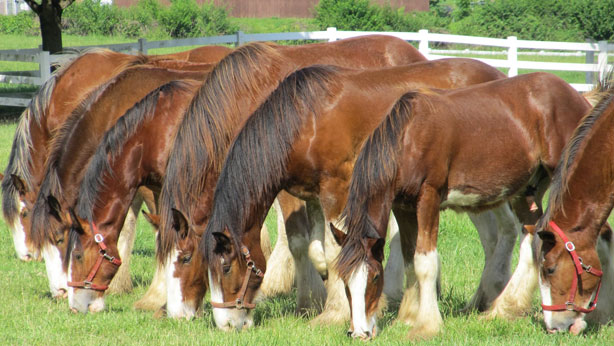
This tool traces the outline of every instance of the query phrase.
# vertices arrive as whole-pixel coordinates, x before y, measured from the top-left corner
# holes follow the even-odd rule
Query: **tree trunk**
[[[41,28],[43,50],[48,51],[52,54],[61,52],[63,48],[62,42],[61,21],[61,17],[63,10],[58,4],[54,4],[54,1],[43,1],[40,8],[39,16]]]

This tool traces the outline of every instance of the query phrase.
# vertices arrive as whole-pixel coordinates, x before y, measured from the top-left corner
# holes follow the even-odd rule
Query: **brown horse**
[[[348,234],[336,233],[344,241],[337,265],[346,286],[352,306],[352,337],[369,338],[375,334],[375,312],[382,285],[380,277],[385,229],[391,209],[406,227],[400,227],[405,258],[413,258],[416,282],[408,283],[416,290],[412,335],[422,337],[434,335],[440,331],[442,321],[437,304],[435,285],[439,265],[436,246],[440,208],[448,208],[464,211],[478,211],[492,208],[503,203],[537,179],[552,172],[572,131],[591,107],[571,86],[552,74],[535,73],[448,92],[411,92],[404,95],[364,145],[355,165],[348,200],[344,213]]]
[[[610,86],[607,94],[583,120],[576,130],[557,167],[552,183],[548,208],[536,227],[540,239],[537,243],[537,262],[539,266],[539,280],[546,327],[550,333],[569,330],[576,335],[586,327],[584,319],[596,314],[599,322],[606,322],[612,318],[612,285],[614,274],[612,270],[612,233],[605,223],[614,205],[612,197],[613,175],[614,168],[612,158],[614,147],[612,132],[614,128],[614,87]],[[594,312],[599,299],[599,308]],[[604,283],[602,287],[602,271]]]
[[[51,152],[47,160],[44,177],[32,213],[31,233],[34,244],[43,251],[52,291],[60,291],[66,287],[66,277],[61,265],[61,251],[57,250],[66,246],[66,230],[62,225],[62,221],[77,196],[79,184],[86,166],[104,132],[115,123],[118,118],[150,91],[170,81],[178,79],[202,79],[205,72],[188,72],[144,66],[129,68],[91,94],[69,118],[54,137],[51,146]],[[209,64],[204,64],[203,68],[208,68]]]
[[[207,218],[209,197],[206,192],[212,190],[216,180],[206,178],[205,172],[212,169],[218,171],[230,142],[240,125],[275,88],[285,76],[298,68],[316,63],[326,63],[364,68],[408,63],[425,60],[416,49],[404,41],[388,36],[366,36],[331,43],[313,44],[296,47],[283,47],[259,43],[247,45],[239,48],[220,62],[215,68],[194,99],[178,130],[178,134],[170,154],[160,200],[161,226],[158,253],[158,259],[178,272],[168,277],[177,277],[183,282],[183,273],[190,276],[189,267],[176,255],[190,253],[191,258],[196,258],[189,249],[178,249],[180,242],[179,234],[173,226],[183,224],[202,225]],[[181,296],[181,289],[175,289],[178,298],[171,299],[180,303],[167,306],[168,315],[174,317],[193,316],[201,302],[193,296]],[[186,212],[185,222],[175,221],[173,208]],[[196,236],[199,232],[180,233]]]
[[[22,115],[14,139],[5,178],[2,179],[3,202],[3,215],[12,232],[15,249],[19,258],[25,261],[39,256],[32,243],[29,232],[29,215],[43,178],[44,164],[49,154],[48,143],[56,131],[85,97],[96,88],[119,74],[128,67],[146,64],[172,68],[182,68],[171,66],[176,63],[171,59],[177,59],[190,62],[209,63],[216,62],[229,52],[229,47],[207,46],[180,53],[156,56],[136,56],[99,49],[90,50],[62,64],[43,85],[36,94]]]
[[[246,312],[231,308],[252,307],[261,281],[258,275],[251,275],[246,266],[257,272],[266,268],[258,247],[258,234],[251,229],[260,227],[268,209],[277,193],[283,189],[306,200],[320,200],[326,221],[336,221],[344,205],[355,155],[364,139],[379,123],[402,94],[415,88],[430,86],[441,88],[459,87],[504,78],[503,74],[489,66],[471,59],[448,59],[413,64],[406,66],[364,71],[351,70],[326,66],[319,66],[302,69],[289,76],[247,121],[230,149],[218,181],[205,234],[201,243],[209,268],[209,283],[216,322],[222,328],[228,325],[238,328],[249,322]],[[214,182],[215,172],[211,171],[206,181]],[[329,280],[339,280],[329,272]],[[239,301],[242,306],[230,302]]]

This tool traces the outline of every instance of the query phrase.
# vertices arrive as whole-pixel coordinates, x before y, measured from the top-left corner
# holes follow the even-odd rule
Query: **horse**
[[[266,268],[258,247],[258,234],[250,229],[260,226],[274,197],[283,189],[302,199],[319,202],[322,206],[324,220],[337,220],[344,202],[355,154],[363,140],[387,113],[400,95],[413,88],[429,86],[443,88],[451,88],[504,78],[503,74],[494,68],[472,59],[446,59],[396,67],[359,71],[328,66],[309,67],[298,71],[289,76],[246,122],[230,148],[216,186],[209,218],[201,245],[209,270],[209,286],[212,292],[212,303],[218,327],[229,325],[238,328],[249,322],[248,312],[236,309],[243,307],[252,308],[261,280],[247,269],[263,272]],[[212,183],[215,172],[211,171],[206,181]],[[329,281],[338,282],[338,278],[329,272]],[[242,304],[231,304],[236,300]]]
[[[590,105],[568,84],[556,76],[545,73],[533,73],[451,91],[411,91],[400,97],[390,113],[370,136],[362,148],[353,170],[348,201],[343,212],[348,233],[334,232],[343,245],[336,264],[345,283],[352,306],[352,325],[349,333],[354,337],[368,339],[376,334],[376,307],[382,284],[380,277],[385,228],[391,208],[404,227],[400,229],[405,259],[413,258],[414,274],[408,282],[413,291],[412,337],[427,337],[437,334],[443,322],[437,304],[435,285],[439,267],[436,246],[440,208],[449,208],[459,211],[482,211],[501,205],[537,180],[551,175],[568,140],[579,121],[590,109]]]
[[[203,79],[205,72],[187,72],[147,66],[138,66],[126,70],[97,89],[75,110],[58,131],[52,141],[43,179],[32,211],[31,222],[31,235],[35,246],[43,251],[51,290],[54,297],[69,292],[66,287],[66,275],[62,266],[61,253],[67,242],[67,229],[62,226],[62,220],[67,216],[68,208],[73,202],[78,192],[78,186],[87,163],[105,131],[125,112],[151,90],[174,79]],[[131,284],[129,280],[121,287],[117,287],[118,292],[129,288]],[[205,70],[210,64],[203,64]]]
[[[614,205],[612,198],[612,152],[614,147],[611,135],[614,125],[614,86],[610,84],[606,95],[582,121],[575,131],[558,164],[551,184],[548,208],[537,224],[535,246],[544,321],[548,332],[552,333],[569,330],[573,334],[580,334],[586,327],[585,319],[591,318],[601,323],[608,323],[614,316],[611,294],[614,284],[612,232],[606,221]],[[606,292],[605,297],[600,297],[600,292]]]
[[[127,67],[146,64],[186,70],[187,66],[177,66],[177,59],[188,62],[211,63],[218,61],[232,49],[220,46],[204,46],[185,52],[155,56],[131,55],[119,53],[104,49],[91,49],[59,65],[50,78],[43,84],[21,116],[13,142],[5,177],[2,181],[3,207],[3,215],[11,231],[17,256],[23,260],[38,259],[39,255],[33,245],[28,231],[30,220],[30,213],[43,177],[45,161],[49,153],[47,145],[54,134],[72,112],[87,95],[100,85],[116,76]]]
[[[210,169],[218,170],[231,140],[241,124],[251,113],[277,86],[285,76],[298,68],[316,63],[328,63],[362,68],[409,63],[426,60],[414,47],[399,39],[387,36],[375,35],[343,40],[331,43],[312,44],[296,47],[282,47],[269,44],[255,43],[240,47],[224,59],[216,66],[195,97],[181,123],[168,160],[167,169],[160,199],[161,225],[158,252],[158,260],[174,270],[188,271],[186,266],[176,255],[182,252],[191,253],[191,248],[179,250],[179,233],[171,226],[181,224],[174,220],[173,208],[181,211],[190,225],[202,224],[207,215],[206,203],[209,197],[203,192],[212,181],[204,178],[206,171]],[[169,317],[191,317],[201,302],[183,295],[172,299],[182,304],[166,310]],[[324,232],[320,238],[307,235],[311,251],[320,254],[325,253],[322,243]],[[299,294],[310,291],[311,287],[299,287]],[[180,233],[196,237],[200,232]],[[183,282],[183,274],[177,273],[173,275]],[[309,265],[297,265],[297,269],[312,267]],[[188,294],[175,289],[174,294]],[[302,261],[308,260],[308,256],[301,256]],[[191,258],[200,257],[192,253]],[[310,280],[313,285],[318,280]],[[298,272],[296,276],[305,277]],[[280,271],[288,269],[280,267]],[[312,271],[306,275],[313,275]]]

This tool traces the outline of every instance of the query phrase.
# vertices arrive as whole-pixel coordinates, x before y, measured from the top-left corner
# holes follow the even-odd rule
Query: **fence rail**
[[[86,46],[68,47],[72,49],[81,50],[94,47],[102,47],[121,52],[147,54],[151,49],[221,44],[232,44],[237,46],[252,41],[287,41],[318,40],[331,41],[364,35],[383,34],[397,37],[410,42],[416,42],[421,53],[430,59],[440,59],[464,54],[485,55],[483,50],[479,51],[431,48],[433,43],[503,48],[494,54],[505,54],[507,59],[475,58],[495,67],[508,69],[508,76],[518,75],[518,69],[557,71],[573,71],[586,73],[585,84],[570,84],[579,91],[586,91],[591,89],[596,73],[601,78],[611,67],[608,63],[608,52],[614,52],[614,44],[605,41],[577,43],[563,42],[518,40],[514,35],[503,39],[429,33],[427,29],[416,32],[377,32],[339,31],[334,28],[329,28],[325,31],[254,34],[247,34],[240,31],[233,35],[180,39],[160,41],[151,41],[140,39],[134,43],[115,44],[100,46]],[[50,77],[50,65],[66,57],[61,55],[50,55],[40,49],[6,50],[0,52],[0,61],[14,61],[38,63],[40,69],[32,71],[20,71],[0,72],[0,83],[8,83],[41,85]],[[528,61],[517,59],[524,54],[537,54],[526,50],[538,50],[537,55],[585,55],[585,63],[571,63]],[[27,106],[29,99],[28,95],[11,95],[1,94],[0,105]]]

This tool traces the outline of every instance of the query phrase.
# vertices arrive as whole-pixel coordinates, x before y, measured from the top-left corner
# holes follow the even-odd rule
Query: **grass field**
[[[256,327],[243,333],[225,333],[215,329],[208,302],[204,307],[204,315],[191,321],[162,319],[153,319],[153,313],[136,311],[131,306],[145,291],[153,276],[154,238],[149,226],[140,218],[131,271],[135,288],[131,294],[107,296],[107,311],[97,314],[79,315],[69,312],[67,300],[53,300],[48,291],[44,263],[25,263],[16,259],[8,227],[0,220],[0,344],[43,344],[48,345],[71,344],[213,344],[217,345],[238,344],[242,345],[257,344],[275,345],[296,344],[313,345],[362,344],[345,336],[348,325],[313,327],[309,325],[309,317],[294,317],[294,294],[274,298],[259,304],[256,309]],[[584,336],[574,337],[568,334],[546,335],[535,296],[533,313],[512,322],[500,320],[488,321],[480,320],[477,314],[462,314],[458,312],[468,300],[477,286],[483,263],[482,250],[476,233],[465,215],[444,211],[441,222],[439,249],[442,259],[442,295],[440,306],[444,320],[444,332],[436,338],[423,342],[427,344],[533,345],[572,344],[577,345],[612,344],[614,340],[614,327],[590,326]],[[393,306],[379,321],[380,333],[373,344],[406,344],[408,327],[395,322],[396,312]],[[15,123],[0,124],[0,166],[6,168]],[[274,215],[270,215],[267,221],[269,228],[275,233]]]
[[[148,224],[140,218],[131,271],[135,289],[131,294],[107,296],[107,311],[98,314],[78,315],[70,313],[66,300],[56,301],[49,295],[44,263],[21,263],[15,256],[9,230],[0,220],[0,344],[8,344],[119,344],[264,344],[268,345],[303,344],[335,345],[340,344],[362,344],[344,336],[349,325],[312,327],[309,323],[310,318],[294,316],[294,294],[274,298],[260,304],[256,308],[256,327],[243,333],[225,333],[215,329],[208,302],[204,307],[202,316],[192,321],[180,321],[153,318],[153,313],[135,311],[131,305],[145,293],[153,275],[154,238]],[[590,326],[583,336],[573,337],[567,334],[549,336],[545,333],[536,295],[533,312],[527,316],[511,322],[500,320],[482,321],[477,314],[462,314],[458,312],[470,298],[477,286],[483,265],[483,256],[477,233],[465,215],[445,211],[442,216],[439,243],[439,250],[442,257],[442,295],[440,306],[444,319],[444,332],[424,344],[534,345],[569,344],[577,345],[614,344],[614,327]],[[0,107],[0,157],[0,170],[6,166],[20,108]],[[406,344],[408,327],[395,322],[396,310],[393,305],[379,321],[380,333],[373,344]],[[32,48],[40,44],[38,37],[23,37],[0,35],[0,49]],[[134,41],[129,39],[100,37],[80,37],[64,35],[65,46],[118,43]],[[240,25],[245,32],[267,32],[274,23],[242,21]],[[288,20],[285,24],[289,31],[312,30],[310,23]],[[0,71],[36,68],[35,64],[6,64],[0,61]],[[569,82],[583,82],[583,74],[572,73],[560,75]],[[273,214],[266,220],[274,240],[276,228]],[[557,61],[582,62],[583,58],[549,58]],[[0,84],[0,93],[15,90],[14,86]],[[165,50],[152,53],[169,53]],[[549,57],[538,57],[542,61]]]

